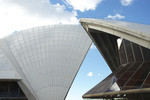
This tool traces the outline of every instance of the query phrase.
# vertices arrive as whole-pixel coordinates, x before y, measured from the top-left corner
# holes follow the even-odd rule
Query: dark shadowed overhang
[[[87,32],[90,37],[95,44],[98,49],[101,53],[104,58],[112,71],[115,71],[120,65],[120,63],[118,55],[118,51],[117,44],[116,40],[119,38],[122,38],[130,41],[140,45],[142,46],[150,49],[150,25],[137,24],[135,23],[120,21],[108,20],[100,19],[96,19],[82,18],[81,17],[80,22],[84,28]]]
[[[101,82],[94,87],[82,96],[84,97],[82,98],[106,98],[119,97],[117,96],[124,97],[127,93],[128,97],[136,97],[139,95],[146,96],[144,97],[149,98],[150,86],[149,82],[150,74],[149,68],[150,62],[149,63],[150,60],[146,60],[145,57],[149,58],[150,54],[149,52],[150,46],[150,25],[146,25],[127,22],[110,20],[102,20],[83,18],[85,19],[80,19],[80,22],[84,28],[87,32],[89,36],[92,40],[104,58],[112,71],[112,73]],[[125,64],[120,63],[119,52],[120,52],[118,48],[117,39],[122,37],[124,46],[127,46],[128,43],[134,45],[134,47],[132,47],[132,51],[134,49],[134,54],[136,54],[135,52],[137,52],[138,48],[142,48],[141,49],[144,59],[140,61],[136,59],[132,61]],[[118,90],[112,91],[110,91],[112,86],[116,86],[116,90],[118,87]],[[132,74],[127,78],[126,76],[129,71],[131,73],[132,70]],[[132,83],[138,83],[137,80],[141,82],[140,83],[140,84],[129,84]],[[139,54],[133,56],[135,56],[135,58],[141,54]],[[141,74],[142,79],[139,77]],[[124,85],[120,85],[121,82]],[[145,71],[143,70],[145,67]],[[133,78],[134,82],[132,80]],[[139,87],[136,86],[139,85]],[[142,77],[145,76],[144,78]],[[124,80],[123,82],[121,81]]]
[[[82,18],[81,17],[80,22],[87,32],[89,33],[89,29],[93,29],[98,31],[102,31],[106,33],[111,34],[116,36],[121,37],[125,39],[138,44],[150,49],[150,25],[139,24],[127,22],[119,21],[110,20],[96,19]]]

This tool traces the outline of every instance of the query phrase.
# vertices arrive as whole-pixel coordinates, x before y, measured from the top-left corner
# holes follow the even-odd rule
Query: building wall
[[[6,55],[10,61],[11,63],[17,71],[22,79],[18,84],[19,84],[29,100],[64,100],[76,75],[88,50],[91,44],[91,40],[81,26],[71,25],[53,25],[51,26],[44,26],[30,29],[21,31],[14,34],[6,38],[1,41],[1,46]]]

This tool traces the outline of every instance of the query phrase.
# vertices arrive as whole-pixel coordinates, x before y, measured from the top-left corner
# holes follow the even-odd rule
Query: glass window
[[[141,53],[140,46],[134,43],[132,43],[133,50],[136,62],[137,61],[143,61],[142,54]]]
[[[125,69],[125,73],[123,73],[123,74],[117,81],[117,83],[121,89],[124,85],[133,74],[135,70],[136,69],[142,64],[140,63],[134,63],[136,64],[132,64],[131,66],[127,66],[129,67],[126,71]]]
[[[143,83],[150,70],[149,64],[150,65],[149,63],[145,63],[143,64],[142,65],[138,70],[137,68],[137,72],[135,69],[135,73],[128,82],[123,88],[123,90],[130,89],[139,89]]]
[[[120,58],[121,62],[121,64],[123,64],[127,63],[126,58],[126,57],[125,53],[124,48],[121,48],[119,51]]]
[[[123,41],[124,41],[125,46],[126,46],[130,45],[130,41],[124,39]]]
[[[9,93],[10,97],[18,97],[18,91],[19,87],[18,84],[17,84],[14,82],[13,81],[10,85],[10,95]]]
[[[8,84],[8,82],[0,82],[0,97],[8,97],[9,82]]]
[[[126,45],[126,50],[128,61],[129,62],[133,62],[134,60],[132,51],[131,46],[132,45],[128,45],[127,47]]]
[[[27,100],[27,99],[21,89],[17,83],[18,82],[0,82],[0,100],[2,100],[1,97],[5,100],[14,100],[13,98],[15,97],[15,100],[23,100]],[[9,96],[10,99],[8,99]]]
[[[114,77],[115,75],[117,79],[128,69],[131,64],[130,62],[129,64],[126,64],[128,65],[121,67],[123,68],[119,67],[122,69],[118,69],[120,70],[116,73],[115,73]]]
[[[142,87],[143,88],[150,88],[150,73],[149,73]]]
[[[150,50],[146,48],[142,47],[142,51],[144,58],[145,61],[150,61]]]

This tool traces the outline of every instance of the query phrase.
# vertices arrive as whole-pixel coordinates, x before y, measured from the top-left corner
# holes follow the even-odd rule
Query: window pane
[[[8,82],[0,82],[0,97],[7,97],[8,96],[8,92],[9,84]]]
[[[13,97],[18,97],[18,91],[19,87],[18,84],[17,84],[13,82],[13,83],[10,84],[10,96]]]
[[[136,61],[143,61],[142,54],[141,53],[140,46],[134,43],[132,43],[134,53]]]
[[[150,66],[149,68],[150,63],[144,63],[136,72],[128,82],[123,88],[123,90],[130,89],[136,89],[140,88],[144,81],[150,70]]]

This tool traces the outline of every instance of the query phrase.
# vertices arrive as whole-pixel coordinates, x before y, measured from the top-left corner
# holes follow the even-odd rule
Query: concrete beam
[[[147,33],[141,32],[127,28],[114,24],[100,20],[92,19],[82,18],[81,20],[80,18],[80,22],[86,31],[88,32],[89,29],[93,29],[105,32],[109,34],[111,34],[125,39],[138,44],[145,47],[150,49],[150,35]]]

